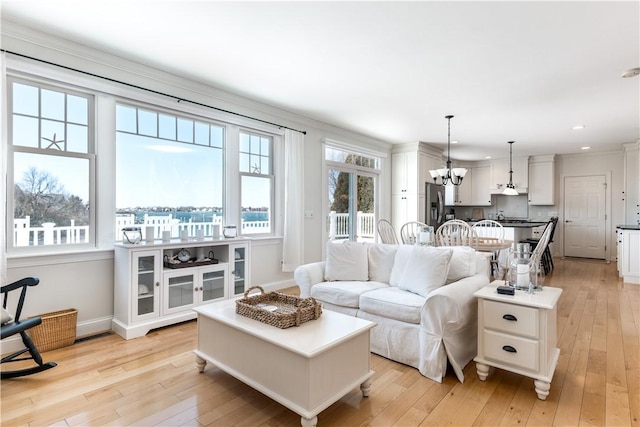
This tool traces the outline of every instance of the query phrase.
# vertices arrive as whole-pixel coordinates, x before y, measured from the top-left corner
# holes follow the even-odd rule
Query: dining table
[[[490,261],[491,265],[491,273],[494,279],[500,278],[508,266],[508,253],[507,249],[511,248],[514,241],[492,237],[478,237],[478,243],[475,250],[482,252],[490,252],[492,256]]]

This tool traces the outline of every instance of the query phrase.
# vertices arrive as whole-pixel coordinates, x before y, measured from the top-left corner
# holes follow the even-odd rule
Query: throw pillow
[[[449,264],[453,251],[450,249],[444,250],[431,247],[425,247],[415,246],[408,260],[407,265],[399,285],[399,289],[408,291],[422,296],[426,298],[432,291],[444,285],[446,280],[449,268]]]
[[[368,247],[368,258],[369,280],[385,283],[390,283],[390,277],[393,267],[398,246],[397,245],[381,244],[370,244]]]
[[[352,281],[368,281],[368,266],[367,247],[363,244],[347,241],[343,243],[335,243],[329,242],[327,245],[327,254],[325,268],[325,281],[331,281],[349,280]]]
[[[4,307],[0,307],[1,310],[0,315],[0,324],[4,325],[5,324],[13,320],[12,316],[6,310]]]
[[[389,284],[392,286],[398,287],[404,273],[408,260],[411,255],[413,250],[413,246],[409,245],[399,245],[396,253],[392,270],[390,275]]]
[[[445,250],[450,249],[454,251],[451,258],[449,271],[447,277],[446,283],[448,284],[470,276],[476,274],[476,263],[475,258],[476,252],[473,248],[464,246],[453,246],[449,247],[440,247],[439,250]]]

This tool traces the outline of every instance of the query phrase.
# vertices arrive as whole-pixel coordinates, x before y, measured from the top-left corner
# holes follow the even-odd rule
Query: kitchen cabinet
[[[506,187],[509,182],[509,158],[504,159],[499,159],[491,160],[490,165],[491,172],[490,191],[493,194],[500,194]],[[514,157],[512,162],[513,166],[513,183],[519,193],[528,193],[529,177],[529,156],[524,157]]]
[[[469,167],[461,165],[456,165],[453,167],[465,167],[467,172],[461,184],[457,186],[450,184],[445,187],[445,206],[491,206],[491,194],[489,189],[490,177],[490,170],[489,166],[483,166]]]
[[[624,188],[623,199],[625,218],[625,224],[631,224],[640,225],[640,142],[624,144]]]
[[[191,309],[202,304],[243,294],[250,285],[249,269],[250,251],[249,240],[245,238],[225,239],[215,239],[209,238],[201,241],[182,241],[175,239],[170,242],[141,242],[137,244],[116,244],[114,248],[114,317],[112,321],[112,329],[126,339],[143,336],[152,329],[177,323],[195,318],[195,312]],[[187,251],[186,256],[191,260],[178,265],[165,263],[183,251]],[[208,262],[205,258],[215,258],[217,263]]]
[[[622,246],[623,239],[622,241],[623,237],[622,229],[618,228],[616,228],[616,238],[617,260],[616,258],[617,264],[617,269],[619,277],[623,278],[622,269],[623,249],[623,244]]]
[[[490,367],[495,367],[526,376],[534,379],[535,390],[540,400],[545,400],[549,393],[551,382],[559,357],[560,351],[557,347],[557,302],[562,292],[560,288],[547,287],[533,294],[517,290],[515,295],[501,295],[496,292],[497,285],[502,285],[504,281],[495,281],[474,293],[478,300],[478,331],[477,354],[475,359],[478,377],[482,382],[487,379]]]
[[[532,157],[529,162],[528,195],[528,203],[531,205],[555,205],[555,178],[554,155],[551,156],[540,156]]]
[[[394,151],[391,156],[392,174],[392,216],[391,223],[398,233],[403,224],[412,221],[425,221],[425,186],[427,182],[433,182],[429,170],[442,168],[442,153],[423,143],[411,143],[394,145]]]
[[[636,226],[623,226],[621,230],[621,250],[618,256],[621,260],[620,266],[621,268],[621,276],[626,283],[640,284],[640,227]]]
[[[479,166],[471,168],[472,175],[471,186],[471,206],[491,206],[490,177],[490,166]]]

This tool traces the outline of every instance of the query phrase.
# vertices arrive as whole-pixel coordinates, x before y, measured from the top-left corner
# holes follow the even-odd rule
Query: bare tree
[[[63,185],[50,172],[32,167],[25,172],[22,180],[14,186],[14,218],[21,218],[30,216],[32,225],[39,226],[47,222],[52,222],[58,225],[69,225],[70,220],[75,220],[75,225],[87,225],[89,221],[88,207],[80,197],[67,193]]]

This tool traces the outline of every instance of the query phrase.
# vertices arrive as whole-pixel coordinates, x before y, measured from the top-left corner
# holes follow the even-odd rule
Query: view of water
[[[212,222],[213,217],[220,217],[222,212],[205,211],[207,212],[185,212],[179,211],[177,212],[171,212],[174,218],[180,220],[180,222]],[[269,221],[269,216],[267,211],[253,211],[251,212],[242,212],[242,218],[244,222],[257,221]],[[135,223],[143,223],[145,212],[135,212]],[[148,212],[149,216],[165,216],[169,213],[159,212]]]

